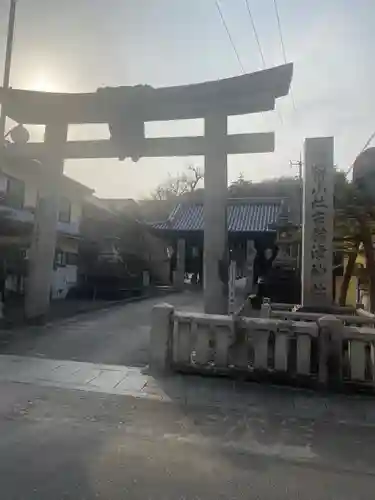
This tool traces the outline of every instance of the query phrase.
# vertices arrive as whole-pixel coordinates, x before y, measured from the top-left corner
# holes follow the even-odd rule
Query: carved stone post
[[[236,305],[236,261],[231,261],[230,264],[229,268],[228,291],[228,313],[229,315],[234,314]]]
[[[180,238],[177,243],[177,253],[176,270],[174,276],[174,285],[177,289],[181,290],[184,286],[185,266],[186,248],[186,244],[184,239]]]
[[[166,303],[158,304],[152,309],[152,319],[150,337],[150,357],[149,361],[151,370],[162,371],[169,369],[171,361],[171,350],[172,344],[173,322],[172,318],[174,309],[173,306]]]
[[[40,177],[38,196],[29,261],[29,265],[26,292],[25,314],[28,319],[43,319],[48,311],[49,305],[54,262],[60,191],[64,164],[64,148],[67,137],[68,124],[60,123],[52,123],[45,126],[45,151],[42,161],[43,172]]]
[[[334,178],[333,155],[333,137],[328,137],[305,139],[305,166],[303,184],[303,217],[302,268],[302,305],[313,306],[317,307],[331,305],[332,301],[332,272],[333,250],[333,225],[334,215],[333,198]]]
[[[326,315],[322,317],[317,321],[319,329],[319,382],[325,384],[330,381],[336,385],[342,383],[343,371],[343,324],[338,317]]]
[[[247,295],[251,294],[253,290],[254,268],[254,260],[256,255],[256,251],[254,245],[254,240],[247,240],[246,245],[246,277],[245,294]]]
[[[227,237],[227,153],[225,147],[225,138],[227,134],[227,115],[213,114],[205,118],[205,141],[206,145],[205,168],[204,219],[204,308],[206,313],[221,314],[227,314],[228,294],[228,272]]]

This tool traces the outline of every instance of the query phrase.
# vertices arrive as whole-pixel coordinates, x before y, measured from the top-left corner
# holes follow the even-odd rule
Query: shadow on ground
[[[312,408],[315,396],[248,384],[235,387],[241,399],[248,403],[233,409],[222,393],[216,404],[202,404],[190,394],[207,383],[197,378],[186,380],[186,401],[174,396],[172,403],[161,403],[148,399],[34,387],[20,384],[2,387],[5,397],[1,405],[0,417],[3,437],[0,443],[0,470],[3,497],[12,499],[93,498],[117,500],[123,498],[142,499],[200,498],[204,499],[231,498],[306,499],[310,498],[329,499],[372,498],[375,484],[374,453],[375,430],[373,426],[360,426],[353,423],[339,424],[335,418],[303,418],[297,408],[293,416],[282,415],[287,401],[292,406],[309,400]],[[172,396],[176,388],[171,379],[164,379],[164,388]],[[345,397],[336,408],[352,404]],[[7,390],[10,394],[6,403]]]
[[[190,375],[155,376],[155,385],[160,387],[172,402],[197,429],[191,433],[202,437],[197,440],[206,439],[212,444],[219,443],[221,449],[230,450],[234,445],[245,454],[254,454],[259,457],[272,458],[282,458],[298,462],[308,461],[316,467],[341,468],[354,468],[362,473],[375,473],[374,463],[375,453],[375,405],[372,397],[360,396],[351,396],[274,386],[258,383],[235,381],[224,378],[214,378]],[[193,428],[184,430],[189,434]]]

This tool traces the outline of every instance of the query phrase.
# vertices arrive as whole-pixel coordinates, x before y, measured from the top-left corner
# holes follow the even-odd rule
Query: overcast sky
[[[238,75],[241,71],[213,0],[18,0],[16,28],[11,83],[14,88],[69,92],[94,91],[101,86],[131,85],[143,83],[159,86],[193,83]],[[257,116],[245,116],[230,120],[230,131],[276,131],[276,152],[271,154],[229,157],[229,182],[242,172],[247,179],[256,180],[295,173],[289,166],[289,160],[298,160],[305,137],[333,135],[335,139],[335,162],[341,168],[347,168],[375,128],[375,103],[372,97],[375,72],[374,40],[375,0],[278,0],[281,21],[288,60],[294,62],[293,94],[296,105],[295,110],[290,95],[278,101],[278,111]],[[174,174],[192,162],[203,165],[203,158],[169,159],[144,159],[136,164],[114,160],[83,160],[66,162],[66,174],[95,189],[100,197],[146,197],[169,173]],[[247,12],[245,0],[221,0],[222,9],[246,71],[251,72],[263,68]],[[272,0],[249,0],[268,68],[284,63]],[[201,134],[202,123],[180,125],[155,125],[151,134]],[[107,131],[97,127],[75,128],[70,131],[71,138],[96,138],[106,136]],[[0,47],[5,47],[8,0],[0,0]],[[33,135],[37,140],[41,136],[37,130]],[[3,64],[3,50],[0,59]]]

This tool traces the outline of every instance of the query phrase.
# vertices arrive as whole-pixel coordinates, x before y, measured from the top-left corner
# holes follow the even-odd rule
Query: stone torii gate
[[[15,143],[7,146],[7,154],[20,158],[34,159],[41,162],[44,172],[35,218],[26,301],[26,314],[30,319],[45,315],[48,309],[55,247],[60,183],[65,159],[90,158],[132,158],[135,162],[141,157],[161,157],[201,155],[205,157],[204,247],[204,299],[206,312],[226,314],[227,310],[227,232],[226,209],[227,187],[227,154],[274,152],[274,132],[227,135],[227,116],[263,112],[275,109],[275,98],[288,95],[293,69],[292,63],[267,70],[213,82],[157,89],[147,86],[104,88],[90,94],[64,94],[37,92],[12,89],[0,91],[0,99],[5,107],[7,116],[21,124],[45,124],[44,143]],[[205,122],[205,135],[200,137],[145,138],[144,122],[204,118]],[[108,123],[112,137],[108,140],[78,141],[67,141],[68,124],[86,124],[90,123]]]

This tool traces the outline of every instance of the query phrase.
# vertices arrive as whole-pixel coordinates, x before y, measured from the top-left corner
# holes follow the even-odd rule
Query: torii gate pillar
[[[227,253],[227,152],[225,147],[227,132],[227,115],[213,114],[205,117],[205,138],[206,144],[205,167],[204,223],[204,309],[206,313],[217,314],[227,314],[228,302],[228,282],[227,271],[229,263]]]
[[[49,307],[55,253],[56,237],[56,228],[58,220],[60,190],[64,164],[64,149],[67,137],[68,124],[55,123],[46,125],[45,130],[44,153],[42,159],[43,172],[40,181],[33,233],[29,259],[29,265],[26,292],[25,311],[26,317],[30,320],[44,319]]]

